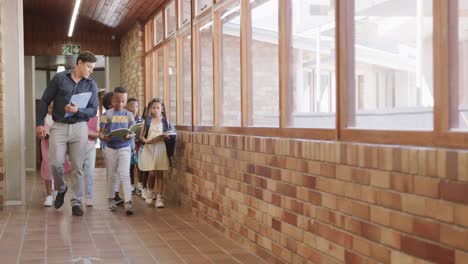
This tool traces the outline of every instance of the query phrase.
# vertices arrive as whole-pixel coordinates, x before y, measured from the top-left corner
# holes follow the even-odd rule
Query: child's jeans
[[[115,191],[118,187],[120,179],[122,185],[124,193],[124,201],[126,202],[131,200],[131,196],[130,171],[130,162],[131,150],[130,146],[118,149],[113,149],[107,146],[105,149],[106,155],[105,153],[107,172],[107,176],[110,181],[108,192],[108,198],[115,198]]]

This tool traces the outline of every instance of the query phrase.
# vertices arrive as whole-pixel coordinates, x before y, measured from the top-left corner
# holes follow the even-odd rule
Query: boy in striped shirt
[[[109,110],[101,117],[99,138],[106,142],[105,154],[108,177],[110,181],[108,192],[109,197],[109,210],[116,211],[115,191],[119,183],[118,177],[122,184],[124,195],[124,204],[125,212],[129,215],[133,214],[133,210],[131,188],[129,171],[130,167],[131,145],[134,134],[127,134],[124,138],[112,137],[107,134],[114,130],[124,128],[128,128],[134,124],[134,118],[132,113],[123,108],[127,101],[127,90],[122,87],[117,87],[114,89],[113,104],[113,108]]]

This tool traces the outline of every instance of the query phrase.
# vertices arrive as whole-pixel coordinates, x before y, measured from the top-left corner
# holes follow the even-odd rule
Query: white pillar
[[[26,150],[25,157],[25,161],[26,171],[31,172],[36,172],[36,146],[35,123],[35,103],[35,56],[25,56],[24,65],[25,63],[25,70],[24,74],[25,78],[25,142]]]
[[[9,36],[7,37],[2,37],[3,44],[4,72],[4,81],[3,130],[4,139],[3,137],[5,163],[5,197],[6,205],[22,205],[25,201],[25,133],[24,80],[24,64],[23,19],[23,1],[3,1],[2,18],[2,36]]]

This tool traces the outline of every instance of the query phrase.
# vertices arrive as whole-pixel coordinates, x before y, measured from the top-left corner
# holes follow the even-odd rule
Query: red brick
[[[311,176],[305,175],[302,176],[303,181],[302,185],[309,188],[314,189],[315,189],[316,183],[316,178]]]
[[[440,184],[440,194],[442,199],[454,202],[468,204],[468,183],[442,181]]]
[[[423,219],[421,218],[415,218],[413,224],[413,228],[414,234],[424,238],[426,238],[431,240],[437,242],[440,240],[440,226],[438,222]]]
[[[309,191],[308,194],[308,201],[315,205],[321,206],[322,204],[322,198],[321,193],[313,191]]]
[[[395,173],[391,173],[390,180],[391,178],[391,188],[400,192],[403,192],[410,193],[414,191],[413,180],[413,176],[409,175],[410,174]]]
[[[292,225],[297,226],[297,215],[289,212],[287,211],[283,211],[282,220],[287,223]]]
[[[281,221],[278,220],[274,218],[272,220],[272,227],[273,229],[279,231],[277,232],[281,232]]]
[[[415,176],[414,179],[414,193],[417,194],[435,198],[439,198],[439,184],[440,180],[436,178],[425,177],[421,177]]]
[[[455,263],[455,253],[453,249],[449,249],[435,244],[430,243],[408,236],[402,236],[401,241],[401,249],[403,252],[416,257],[431,261],[436,263],[445,264]]]
[[[378,262],[362,257],[353,252],[346,250],[345,253],[345,263],[348,264],[377,264]]]
[[[459,227],[446,225],[447,224],[441,224],[440,236],[440,241],[442,242],[458,248],[461,249],[468,251],[468,229],[466,228]]]
[[[353,170],[352,168],[352,173],[351,177],[352,181],[360,184],[369,185],[370,183],[370,178],[369,171],[365,169],[358,168],[354,168]]]
[[[377,190],[375,194],[376,203],[379,205],[390,208],[398,210],[401,210],[402,205],[401,196],[399,193],[392,192],[381,190]]]
[[[320,164],[320,175],[331,178],[335,178],[336,176],[336,165],[331,163],[326,163],[324,162]]]
[[[458,177],[458,153],[455,151],[447,151],[446,154],[446,159],[447,163],[446,168],[447,171],[446,174],[449,179],[457,179]]]
[[[280,194],[295,198],[296,198],[296,187],[292,185],[281,183],[277,183],[276,188],[276,192]]]

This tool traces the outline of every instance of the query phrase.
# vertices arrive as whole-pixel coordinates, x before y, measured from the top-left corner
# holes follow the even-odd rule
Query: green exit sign
[[[80,54],[80,45],[70,44],[63,44],[62,47],[62,55],[76,55]]]

